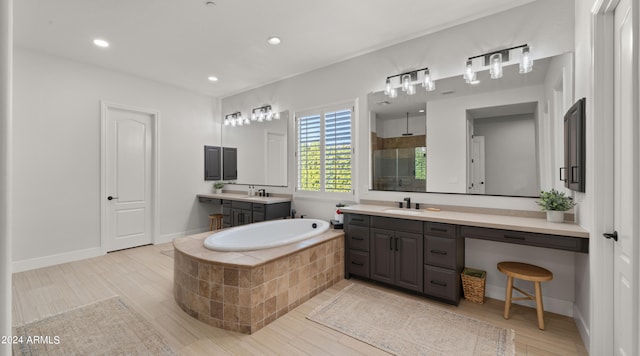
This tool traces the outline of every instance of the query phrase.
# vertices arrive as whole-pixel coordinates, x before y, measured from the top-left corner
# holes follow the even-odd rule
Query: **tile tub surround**
[[[209,236],[210,232],[174,239],[175,256],[174,261],[174,297],[178,305],[191,316],[210,325],[227,330],[249,334],[253,333],[344,278],[344,235],[342,231],[330,230],[322,234],[301,242],[270,249],[239,252],[219,252],[206,249],[203,244],[204,239]]]

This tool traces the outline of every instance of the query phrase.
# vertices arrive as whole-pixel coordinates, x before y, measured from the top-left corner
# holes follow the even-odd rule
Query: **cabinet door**
[[[421,234],[408,233],[402,232],[395,232],[394,251],[395,249],[395,285],[408,289],[422,292],[423,288],[423,238]]]
[[[237,180],[237,148],[223,147],[222,151],[223,153],[223,180]]]
[[[216,146],[204,146],[204,151],[205,169],[204,167],[205,180],[221,180],[221,148]]]
[[[238,209],[232,209],[233,222],[233,226],[238,226],[248,224],[252,222],[251,218],[252,218],[251,212],[249,211]]]
[[[392,231],[380,229],[370,229],[371,237],[370,235],[371,249],[370,254],[371,262],[370,260],[371,277],[372,279],[392,284],[394,283],[394,232]]]

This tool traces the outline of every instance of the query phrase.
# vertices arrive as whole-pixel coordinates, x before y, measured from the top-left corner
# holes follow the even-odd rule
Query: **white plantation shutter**
[[[326,109],[319,109],[303,113],[296,117],[297,141],[297,191],[348,193],[352,191],[352,154],[353,150],[352,137],[352,112],[351,105],[343,105]]]
[[[320,115],[312,115],[301,117],[297,119],[298,143],[297,161],[298,165],[298,189],[306,191],[320,191],[321,187],[320,176],[321,178],[321,128]]]
[[[351,192],[351,154],[352,150],[351,121],[351,110],[336,111],[338,112],[325,113],[325,176],[325,191],[336,192]]]

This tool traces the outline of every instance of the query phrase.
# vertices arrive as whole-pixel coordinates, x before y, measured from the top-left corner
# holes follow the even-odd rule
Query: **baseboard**
[[[572,302],[550,297],[546,297],[543,292],[543,300],[544,310],[558,314],[573,317],[574,309],[574,303]],[[490,298],[505,301],[506,288],[487,284],[485,288],[485,295]],[[515,301],[512,303],[535,308],[535,302],[526,300],[524,301]]]
[[[26,271],[61,264],[85,259],[103,255],[100,247],[96,247],[87,249],[67,252],[59,254],[52,255],[12,262],[12,272],[14,273]]]
[[[154,244],[160,244],[170,242],[176,238],[197,234],[202,233],[208,231],[208,226],[207,228],[203,228],[190,230],[182,232],[175,233],[163,235],[159,236],[154,242]]]
[[[586,349],[590,353],[589,347],[590,345],[590,331],[589,327],[586,322],[578,307],[574,305],[573,314],[574,312],[574,318],[576,325]]]

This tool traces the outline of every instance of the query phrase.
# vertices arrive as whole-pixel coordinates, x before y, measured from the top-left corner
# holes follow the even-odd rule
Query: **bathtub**
[[[213,234],[206,238],[203,245],[208,249],[218,251],[243,251],[256,250],[277,247],[301,241],[323,233],[329,229],[329,222],[316,219],[282,219],[250,224],[231,228]]]

